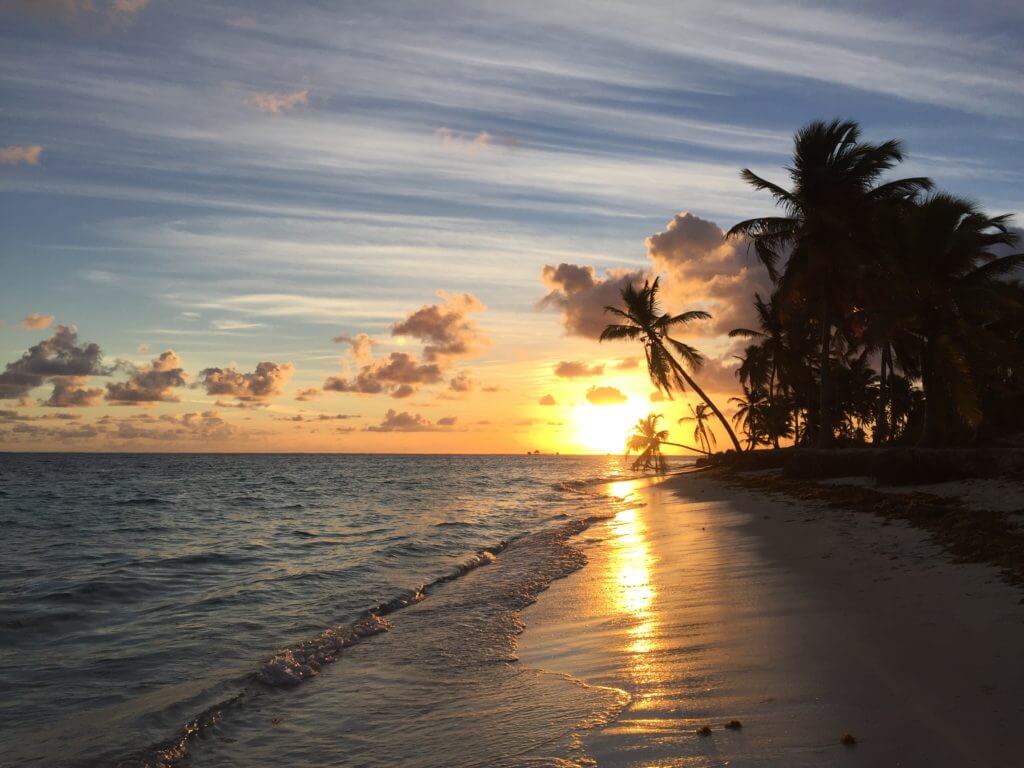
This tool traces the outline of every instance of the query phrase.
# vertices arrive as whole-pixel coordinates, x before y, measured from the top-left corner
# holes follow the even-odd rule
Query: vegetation
[[[600,336],[600,340],[639,340],[643,343],[648,371],[655,386],[671,398],[673,391],[684,392],[688,386],[701,398],[722,424],[737,451],[741,450],[740,443],[726,418],[675,357],[674,352],[696,373],[703,366],[704,358],[694,347],[671,337],[669,333],[673,328],[712,317],[705,311],[693,310],[674,315],[662,312],[658,301],[659,281],[658,277],[652,282],[646,280],[640,289],[630,283],[621,292],[624,308],[606,306],[605,310],[624,322],[608,325]]]
[[[740,221],[726,236],[745,238],[774,283],[770,296],[753,295],[758,327],[733,329],[729,337],[748,340],[737,372],[743,396],[732,398],[735,422],[749,450],[761,446],[779,448],[782,441],[821,448],[839,445],[916,445],[923,448],[977,444],[1024,429],[1024,287],[1012,275],[1024,262],[1023,253],[1010,253],[1019,241],[1007,215],[990,216],[969,200],[933,190],[931,180],[921,177],[884,179],[905,158],[900,141],[865,142],[855,121],[812,122],[795,135],[789,190],[743,168],[743,180],[772,196],[783,214]],[[730,423],[694,379],[705,359],[695,348],[668,335],[674,328],[711,317],[700,309],[673,315],[660,311],[658,278],[622,289],[622,307],[605,307],[621,321],[607,326],[600,340],[641,340],[652,382],[668,396],[691,389],[703,401],[679,422],[695,422],[694,441],[709,455],[716,443],[707,423],[713,415],[726,431],[737,453],[743,449]]]
[[[658,423],[663,415],[653,413],[644,418],[639,419],[632,432],[627,439],[626,450],[627,455],[634,453],[638,454],[631,467],[632,471],[642,471],[653,470],[660,473],[665,471],[664,457],[661,451],[661,445],[668,439],[668,430],[658,430]]]
[[[707,426],[707,422],[710,418],[709,412],[710,410],[706,404],[702,403],[696,406],[690,405],[691,416],[679,418],[678,423],[695,422],[694,434],[694,439],[706,454],[710,454],[717,443],[714,432],[709,430]]]
[[[800,445],[916,443],[924,447],[963,444],[1021,428],[1024,399],[1024,287],[1009,278],[1024,261],[1024,254],[1006,254],[1017,243],[1006,216],[988,216],[971,202],[946,193],[932,193],[928,178],[908,178],[885,182],[881,178],[904,158],[900,142],[865,143],[855,122],[813,122],[796,134],[788,190],[743,169],[742,177],[757,189],[770,193],[785,215],[752,219],[735,225],[728,235],[746,237],[775,284],[771,297],[753,296],[759,328],[737,328],[729,335],[750,340],[737,373],[743,389],[734,418],[751,448],[790,439]]]

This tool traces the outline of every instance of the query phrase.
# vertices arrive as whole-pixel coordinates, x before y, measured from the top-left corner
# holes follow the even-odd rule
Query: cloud
[[[707,392],[720,394],[725,393],[732,394],[741,389],[736,374],[739,364],[739,360],[731,355],[724,358],[706,358],[704,364],[701,369],[693,374],[694,380]]]
[[[655,390],[650,393],[648,397],[649,401],[653,403],[658,402],[664,402],[666,399],[664,393],[659,390]]]
[[[452,391],[459,392],[469,392],[474,388],[475,382],[469,374],[464,371],[460,371],[449,380],[449,387]]]
[[[594,339],[598,338],[610,321],[603,307],[619,304],[621,291],[626,285],[643,280],[644,274],[640,269],[631,271],[620,269],[608,270],[603,278],[596,277],[594,267],[562,263],[557,266],[546,265],[542,271],[542,281],[549,291],[537,304],[538,309],[555,308],[561,310],[563,324],[567,334]]]
[[[582,378],[598,376],[604,374],[605,366],[601,364],[590,365],[582,361],[561,361],[554,367],[554,374],[559,377],[564,378]]]
[[[53,322],[55,316],[35,313],[31,313],[24,318],[21,322],[22,327],[28,329],[44,329],[49,327]]]
[[[438,291],[443,303],[423,306],[392,326],[391,332],[393,336],[407,336],[415,338],[424,343],[423,353],[425,361],[449,364],[455,359],[474,355],[488,340],[479,330],[468,315],[487,309],[478,299],[469,293],[451,294]]]
[[[247,330],[265,327],[265,323],[250,322],[227,319],[219,319],[211,321],[210,325],[211,329],[219,331],[224,331]]]
[[[127,24],[148,5],[149,0],[111,0],[105,3],[97,0],[16,0],[12,4],[39,16],[56,18],[68,23],[98,19],[107,24]]]
[[[268,361],[258,362],[254,371],[250,373],[243,373],[233,368],[208,368],[201,370],[195,386],[202,386],[208,395],[225,396],[232,397],[241,402],[264,402],[280,394],[294,372],[294,365],[290,362],[280,364]]]
[[[591,386],[586,393],[586,398],[591,404],[599,406],[621,404],[628,400],[627,396],[617,388],[609,386]]]
[[[369,362],[372,357],[372,348],[380,343],[364,333],[359,333],[354,336],[340,335],[333,338],[334,343],[344,343],[350,346],[352,356],[358,363],[363,364]]]
[[[150,348],[149,344],[144,343],[140,343],[137,348],[137,352],[140,354],[147,354],[150,352]]]
[[[276,421],[303,422],[325,421],[338,420],[347,420],[359,417],[352,414],[329,414],[321,413],[314,416],[307,416],[303,414],[298,414],[288,417],[274,417]]]
[[[319,396],[321,390],[315,387],[311,387],[307,388],[302,388],[297,391],[294,399],[301,402],[305,402],[313,399]]]
[[[628,357],[618,361],[614,367],[615,370],[632,370],[639,367],[639,358],[633,357]]]
[[[285,92],[257,92],[252,98],[252,103],[262,112],[273,114],[278,114],[292,110],[298,107],[308,106],[309,88]]]
[[[148,4],[149,0],[113,0],[110,7],[112,13],[124,15],[133,15],[138,13],[144,9]]]
[[[558,404],[554,397],[550,394],[546,394],[538,401],[540,405],[545,406],[554,406]]]
[[[515,148],[520,146],[521,142],[515,138],[504,136],[497,136],[485,130],[481,130],[477,133],[456,131],[447,127],[441,127],[435,131],[435,135],[443,146],[475,150],[487,147],[496,147]]]
[[[10,145],[8,146],[0,147],[0,165],[38,165],[43,148],[38,145]]]
[[[0,399],[22,398],[32,389],[41,385],[45,379],[53,377],[86,377],[96,375],[107,375],[110,371],[101,366],[102,351],[96,343],[78,345],[77,332],[73,327],[58,325],[53,335],[31,347],[18,360],[7,364],[0,376]]]
[[[366,431],[375,432],[413,432],[436,431],[442,430],[454,423],[454,417],[446,417],[439,420],[436,424],[418,414],[412,414],[408,412],[397,412],[393,409],[388,409],[383,419],[379,425],[373,425],[366,427]]]
[[[438,419],[437,424],[439,426],[454,426],[457,421],[457,417],[453,416],[441,417],[443,418]]]
[[[102,417],[96,425],[108,438],[123,440],[146,440],[163,442],[185,440],[211,441],[222,440],[235,436],[237,432],[236,428],[220,417],[217,411],[210,410],[201,412],[191,412],[178,416],[170,414],[155,416],[147,414],[138,414],[129,418],[115,419],[109,416]]]
[[[130,371],[128,381],[107,383],[106,401],[119,405],[146,404],[160,402],[178,402],[172,390],[186,385],[186,377],[177,354],[172,350],[166,350],[146,366],[136,366],[126,363],[121,364]]]
[[[753,298],[755,291],[767,296],[771,291],[771,283],[766,270],[748,249],[749,240],[737,238],[726,240],[724,231],[713,222],[702,219],[688,212],[681,212],[668,223],[665,230],[646,238],[648,254],[657,269],[668,273],[671,279],[665,282],[666,295],[674,299],[685,299],[689,309],[700,303],[707,305],[714,318],[710,323],[693,327],[694,331],[717,334],[754,323]]]
[[[442,368],[436,363],[420,363],[413,354],[403,352],[392,352],[386,357],[377,359],[362,366],[356,376],[351,379],[344,377],[328,377],[322,388],[328,391],[375,394],[387,391],[391,395],[397,397],[405,397],[414,393],[416,386],[436,383],[442,380]]]
[[[40,402],[41,406],[62,408],[71,407],[87,407],[95,405],[99,402],[104,392],[101,388],[87,388],[88,377],[60,377],[52,379],[53,389],[49,398]]]

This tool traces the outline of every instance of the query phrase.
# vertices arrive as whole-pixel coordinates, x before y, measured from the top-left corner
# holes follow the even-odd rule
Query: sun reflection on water
[[[647,655],[657,648],[657,618],[655,609],[656,589],[652,581],[652,559],[642,507],[620,511],[610,523],[611,539],[608,598],[616,612],[631,620],[627,632],[628,639],[626,649],[630,656],[630,668],[635,676],[647,678],[651,670]],[[625,481],[612,484],[610,492],[617,497],[624,498],[635,488],[635,483]]]

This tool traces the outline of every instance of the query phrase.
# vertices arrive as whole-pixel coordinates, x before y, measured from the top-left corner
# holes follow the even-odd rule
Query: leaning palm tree
[[[708,429],[707,422],[710,417],[708,405],[701,403],[694,407],[691,403],[690,407],[691,415],[680,418],[677,423],[691,422],[695,422],[694,435],[694,439],[703,449],[708,454],[712,454],[712,449],[717,443],[714,432]]]
[[[671,398],[673,390],[683,392],[688,386],[703,400],[721,422],[738,452],[743,450],[733,430],[719,409],[694,380],[672,353],[678,354],[692,370],[700,370],[705,358],[693,347],[668,335],[674,327],[685,325],[696,320],[710,319],[710,313],[694,310],[675,315],[662,312],[658,302],[659,277],[652,282],[646,280],[640,289],[631,283],[626,285],[621,292],[624,308],[606,306],[605,311],[618,317],[625,322],[608,325],[600,335],[600,341],[625,339],[642,341],[651,382]]]
[[[799,295],[816,303],[820,357],[818,446],[829,446],[834,438],[834,414],[831,372],[832,327],[849,310],[852,287],[861,284],[871,247],[867,241],[871,217],[880,205],[910,198],[931,187],[929,178],[906,178],[879,184],[882,175],[904,159],[900,142],[892,140],[876,144],[861,141],[859,124],[852,121],[813,121],[795,135],[792,165],[788,168],[793,187],[788,190],[743,168],[741,177],[759,191],[768,191],[783,210],[784,216],[754,218],[736,224],[727,236],[749,236],[757,255],[778,285],[784,298]]]
[[[663,415],[651,413],[646,417],[639,419],[632,432],[627,439],[626,446],[626,454],[634,453],[638,454],[631,467],[633,471],[652,469],[659,473],[664,472],[665,468],[664,458],[661,452],[661,446],[667,439],[669,434],[668,430],[658,430],[658,423]]]

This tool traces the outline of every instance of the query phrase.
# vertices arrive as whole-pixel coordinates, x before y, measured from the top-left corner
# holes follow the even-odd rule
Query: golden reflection
[[[628,639],[626,649],[630,654],[631,671],[637,676],[647,677],[650,670],[645,656],[657,648],[657,628],[656,613],[653,609],[656,592],[651,576],[653,560],[647,538],[647,531],[641,508],[620,511],[609,524],[614,537],[610,539],[611,546],[609,597],[617,611],[633,619],[627,631]],[[612,495],[624,497],[631,491],[634,484],[624,482],[612,484]]]

